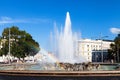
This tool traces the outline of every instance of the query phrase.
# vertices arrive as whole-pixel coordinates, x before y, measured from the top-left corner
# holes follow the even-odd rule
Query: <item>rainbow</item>
[[[51,62],[55,62],[58,63],[59,61],[53,54],[48,52],[48,54],[49,58],[53,61]]]

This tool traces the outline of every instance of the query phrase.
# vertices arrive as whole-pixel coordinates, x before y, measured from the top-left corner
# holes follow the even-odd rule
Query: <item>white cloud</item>
[[[4,16],[6,17],[1,17],[0,20],[0,24],[4,24],[13,23],[23,23],[27,21],[20,19],[13,19],[9,17]]]
[[[1,20],[5,21],[6,20],[11,20],[11,18],[9,17],[4,16],[6,17],[1,17]]]
[[[5,17],[0,17],[0,23],[1,25],[5,24],[16,23],[49,23],[50,21],[50,19],[44,19],[36,18],[22,19],[13,19],[9,17],[3,16]]]
[[[119,34],[120,32],[120,28],[110,28],[110,31],[114,34]]]

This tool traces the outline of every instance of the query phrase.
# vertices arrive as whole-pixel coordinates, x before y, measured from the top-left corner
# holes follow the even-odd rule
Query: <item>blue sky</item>
[[[55,21],[58,27],[59,28],[64,25],[66,13],[68,10],[70,13],[70,15],[72,23],[72,30],[75,32],[81,32],[82,36],[82,38],[98,38],[100,35],[101,32],[103,36],[109,36],[108,39],[115,39],[113,38],[117,35],[112,33],[111,33],[110,29],[114,27],[119,29],[120,25],[120,0],[0,0],[0,35],[2,32],[3,28],[13,26],[18,26],[21,30],[25,30],[32,35],[35,40],[39,42],[41,47],[46,48],[47,48],[48,45],[50,32],[54,30],[54,23]]]

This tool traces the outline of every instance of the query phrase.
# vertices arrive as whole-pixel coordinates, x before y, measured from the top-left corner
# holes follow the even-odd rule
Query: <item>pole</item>
[[[9,50],[8,55],[9,63],[10,65],[10,27],[9,29]]]
[[[101,60],[103,64],[104,60],[104,56],[103,47],[103,38],[108,37],[109,36],[102,36],[102,33],[100,39],[101,37]]]
[[[103,63],[103,47],[102,38],[101,40],[101,59]]]
[[[102,39],[103,41],[102,37],[103,39],[102,34],[101,32],[100,36],[101,42],[101,62],[103,62],[103,44]]]

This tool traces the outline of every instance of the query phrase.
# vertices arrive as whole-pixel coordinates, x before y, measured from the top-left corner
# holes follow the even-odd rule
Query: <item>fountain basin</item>
[[[42,71],[28,70],[30,71],[24,70],[21,71],[17,70],[3,70],[1,71],[0,72],[0,79],[3,80],[15,80],[13,79],[17,80],[15,79],[20,80],[119,80],[120,78],[120,71],[50,71],[52,70],[46,71]]]
[[[83,63],[77,63],[73,64],[69,63],[56,63],[58,64],[54,63],[24,63],[20,64],[15,63],[11,64],[1,64],[0,66],[0,70],[36,70],[34,71],[38,70],[42,71],[45,70],[59,71],[57,70],[61,71],[65,70],[63,71],[111,71],[118,70],[119,67],[117,66],[120,64],[114,63],[116,64],[101,63],[97,64],[99,63],[85,63],[87,64]]]
[[[120,71],[114,69],[114,70],[109,71],[100,69],[101,70],[85,71],[74,71],[58,70],[60,69],[56,70],[42,70],[44,69],[40,68],[40,65],[36,64],[19,64],[19,67],[24,66],[24,69],[17,70],[13,70],[13,69],[15,65],[16,64],[12,65],[5,64],[1,65],[0,64],[1,68],[0,66],[1,69],[0,72],[0,80],[15,80],[13,79],[17,80],[15,79],[20,80],[119,80],[120,78]],[[105,66],[106,65],[107,67],[110,66],[117,66],[118,64],[101,64],[101,66]],[[4,68],[3,70],[1,67],[5,67]],[[5,69],[6,68],[8,69]]]

